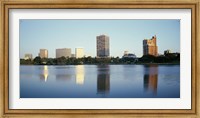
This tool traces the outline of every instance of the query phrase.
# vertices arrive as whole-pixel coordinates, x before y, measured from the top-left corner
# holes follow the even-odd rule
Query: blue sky
[[[47,20],[21,19],[20,22],[20,58],[23,58],[26,53],[32,53],[33,57],[38,56],[39,49],[48,49],[49,57],[55,58],[55,49],[60,48],[71,48],[73,54],[75,52],[75,48],[80,47],[84,48],[85,56],[96,56],[96,36],[103,34],[109,35],[110,39],[110,56],[117,56],[121,57],[126,49],[128,52],[133,53],[138,57],[142,57],[143,53],[142,43],[143,39],[150,39],[154,35],[158,36],[157,37],[158,52],[163,55],[164,50],[169,49],[173,52],[180,52],[180,20]]]

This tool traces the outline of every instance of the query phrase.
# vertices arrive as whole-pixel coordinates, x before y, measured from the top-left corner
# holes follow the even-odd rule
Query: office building
[[[25,55],[24,59],[26,60],[30,60],[28,59],[32,60],[32,54],[25,54]]]
[[[60,49],[56,49],[56,58],[65,57],[69,58],[70,56],[71,58],[71,49],[69,48],[62,48]]]
[[[40,56],[42,58],[48,58],[48,50],[46,49],[40,49],[39,57]]]
[[[129,53],[127,54],[123,54],[125,55],[121,58],[131,58],[136,59],[137,58],[135,54]]]
[[[156,40],[157,42],[156,36],[154,36],[150,39],[144,39],[143,42],[143,55],[152,55],[157,56],[158,54],[158,49],[157,44]]]
[[[83,48],[76,48],[75,50],[75,54],[76,58],[80,58],[84,57],[84,52]]]
[[[109,57],[110,53],[109,46],[109,37],[105,35],[101,35],[99,36],[96,37],[97,42],[96,40],[97,46],[97,57]]]
[[[124,56],[128,55],[129,52],[128,51],[124,51]]]

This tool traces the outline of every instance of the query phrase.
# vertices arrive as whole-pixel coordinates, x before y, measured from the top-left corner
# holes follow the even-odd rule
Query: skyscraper
[[[48,50],[46,49],[40,49],[39,57],[40,56],[42,58],[48,58]]]
[[[75,50],[75,54],[76,58],[80,58],[84,57],[84,52],[83,48],[76,48]]]
[[[157,56],[158,54],[158,49],[156,40],[156,36],[154,36],[150,39],[144,39],[143,42],[143,55],[152,55]]]
[[[96,37],[97,41],[96,40],[97,44],[97,57],[109,57],[110,53],[109,48],[109,37],[105,35],[101,35]]]
[[[69,48],[62,48],[60,49],[56,49],[56,58],[63,57],[61,56],[66,57],[71,57],[71,49]]]

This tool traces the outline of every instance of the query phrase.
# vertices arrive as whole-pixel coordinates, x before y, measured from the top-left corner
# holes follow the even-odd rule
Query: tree
[[[35,65],[39,65],[43,62],[42,61],[41,57],[37,56],[38,57],[35,57],[33,61]]]
[[[152,55],[143,55],[140,60],[145,63],[153,63],[155,61],[156,57]]]
[[[67,61],[66,59],[67,58],[63,56],[58,58],[57,59],[57,64],[60,65],[65,65]]]
[[[20,59],[20,64],[29,65],[33,64],[33,61],[30,59],[24,60],[26,59]]]
[[[48,58],[47,61],[47,65],[55,65],[56,64],[53,58]]]

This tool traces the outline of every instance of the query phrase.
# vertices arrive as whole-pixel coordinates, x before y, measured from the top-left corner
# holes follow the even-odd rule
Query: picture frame
[[[79,0],[77,1],[70,1],[72,0],[66,1],[45,1],[47,0],[39,1],[35,1],[33,0],[25,2],[26,1],[18,1],[12,0],[10,1],[4,0],[0,1],[1,5],[1,21],[1,46],[0,50],[3,57],[0,59],[1,69],[1,77],[0,81],[1,85],[0,84],[1,92],[0,97],[1,99],[0,104],[1,112],[0,116],[5,117],[15,117],[13,116],[22,117],[29,117],[33,116],[40,117],[47,117],[51,115],[58,117],[75,117],[73,116],[82,117],[141,117],[145,117],[149,116],[154,117],[200,117],[199,114],[200,110],[199,109],[200,104],[199,101],[199,85],[200,83],[198,79],[199,75],[199,71],[198,67],[199,63],[199,32],[199,6],[200,2],[198,0],[194,0],[186,1],[188,0],[174,1],[139,1],[131,0],[126,1],[116,0],[118,1],[112,0],[102,0],[92,1],[88,0],[84,1]],[[191,87],[192,99],[191,104],[192,106],[190,110],[180,109],[176,110],[170,109],[143,109],[145,110],[137,109],[107,109],[109,110],[103,109],[77,109],[73,110],[73,109],[64,110],[56,109],[52,110],[46,109],[40,110],[42,109],[36,109],[32,110],[28,109],[9,109],[9,47],[9,9],[26,9],[24,8],[31,9],[70,9],[77,8],[90,9],[88,8],[95,9],[112,9],[110,8],[117,9],[191,9],[192,13],[192,17],[191,18],[192,22],[191,27],[192,25],[192,38],[191,36],[192,42],[192,65],[191,69],[192,75],[192,89]]]

